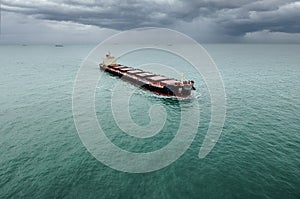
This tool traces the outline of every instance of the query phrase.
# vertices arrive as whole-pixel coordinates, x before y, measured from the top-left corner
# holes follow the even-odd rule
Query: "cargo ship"
[[[192,90],[196,90],[194,86],[194,80],[185,81],[183,73],[180,81],[176,79],[166,77],[162,75],[158,75],[151,72],[149,72],[116,63],[117,59],[108,53],[101,64],[99,64],[100,69],[105,71],[111,74],[111,75],[120,77],[123,80],[131,83],[139,87],[152,92],[159,95],[167,96],[171,96],[183,98],[190,96]]]

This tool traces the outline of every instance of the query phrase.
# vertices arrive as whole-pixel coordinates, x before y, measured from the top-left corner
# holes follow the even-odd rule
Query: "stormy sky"
[[[170,28],[185,33],[200,42],[207,43],[229,42],[270,43],[300,43],[300,1],[288,0],[129,0],[127,1],[117,0],[1,0],[1,28],[0,43],[87,43],[97,43],[114,33],[134,28],[151,27],[159,27]]]

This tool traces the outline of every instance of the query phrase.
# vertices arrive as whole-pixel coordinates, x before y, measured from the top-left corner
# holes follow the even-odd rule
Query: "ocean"
[[[67,45],[61,48],[50,46],[32,46],[0,45],[0,152],[0,198],[296,198],[300,198],[300,53],[300,45],[286,44],[205,44],[204,46],[215,62],[223,79],[226,96],[226,117],[222,133],[211,152],[203,159],[199,159],[199,151],[209,127],[211,109],[210,96],[204,81],[189,67],[185,67],[185,78],[194,80],[197,89],[189,100],[178,100],[173,98],[159,97],[100,71],[95,61],[95,68],[90,68],[96,76],[102,77],[95,89],[95,114],[101,127],[108,139],[121,149],[135,153],[146,153],[158,150],[172,142],[183,119],[186,123],[193,122],[194,117],[182,118],[181,114],[189,109],[197,109],[201,118],[190,146],[177,160],[162,168],[151,172],[133,173],[116,170],[98,160],[84,145],[75,125],[72,108],[72,97],[74,84],[79,68],[94,46],[90,45]],[[130,92],[133,90],[128,107],[132,121],[146,131],[152,120],[148,112],[151,106],[158,105],[164,110],[154,114],[155,121],[161,124],[157,118],[166,118],[158,133],[151,137],[141,138],[126,134],[121,128],[134,128],[126,125],[126,120],[118,123],[113,119],[117,116],[122,119],[127,110],[121,106],[116,109],[116,115],[112,112],[111,99],[116,83]],[[147,58],[142,51],[119,60],[126,64],[138,67],[139,61]],[[166,57],[166,63],[176,66],[179,61]],[[156,162],[147,162],[147,166],[155,165],[164,160],[158,158]],[[106,159],[110,153],[102,150]],[[120,158],[122,164],[131,161]],[[122,99],[121,95],[113,99]]]

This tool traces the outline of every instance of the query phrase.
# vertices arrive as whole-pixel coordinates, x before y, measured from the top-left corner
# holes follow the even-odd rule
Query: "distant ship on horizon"
[[[55,44],[55,47],[64,47],[63,44]]]

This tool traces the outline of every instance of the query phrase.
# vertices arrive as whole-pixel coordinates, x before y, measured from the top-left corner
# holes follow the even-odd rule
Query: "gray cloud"
[[[187,27],[187,34],[194,34],[200,30],[203,23],[206,28],[213,28],[209,32],[217,31],[216,36],[223,37],[223,41],[229,38],[234,39],[238,39],[255,32],[265,31],[278,33],[288,33],[282,35],[287,35],[295,33],[300,33],[300,19],[300,2],[289,0],[229,0],[192,0],[188,1],[182,0],[157,0],[153,1],[147,0],[131,0],[127,1],[117,0],[110,1],[96,0],[50,0],[46,1],[30,0],[25,1],[9,0],[2,0],[2,9],[7,12],[16,13],[32,16],[37,19],[57,21],[67,21],[87,25],[93,25],[101,28],[105,28],[117,30],[124,30],[141,27],[152,26],[172,28],[183,31],[182,27]]]
[[[218,12],[219,16],[216,17],[218,22],[224,27],[224,31],[230,35],[243,35],[250,32],[254,32],[262,30],[268,30],[272,32],[298,33],[300,32],[300,21],[296,19],[300,18],[300,2],[291,2],[284,4],[280,4],[278,3],[276,7],[272,5],[269,10],[262,2],[256,2],[256,4],[249,5],[239,9],[232,10],[228,10],[223,12]],[[260,12],[256,10],[261,9]],[[261,8],[258,6],[262,6]]]

